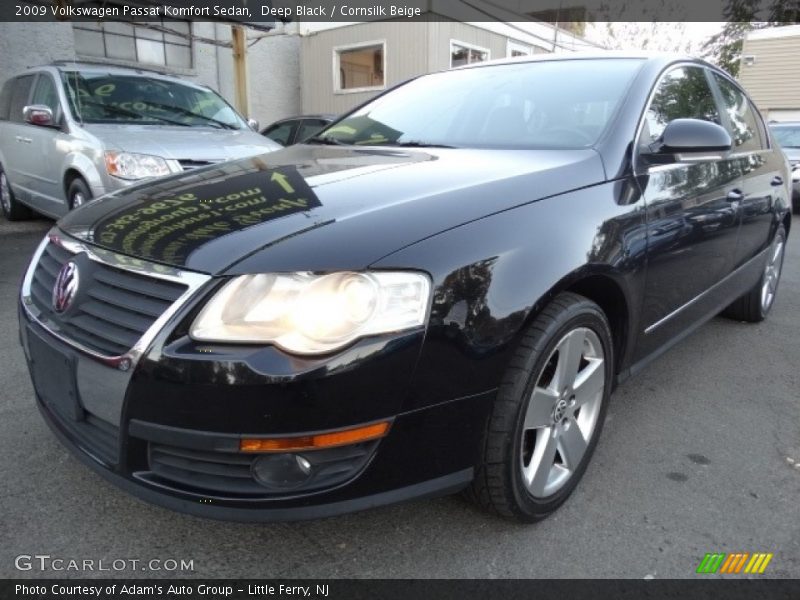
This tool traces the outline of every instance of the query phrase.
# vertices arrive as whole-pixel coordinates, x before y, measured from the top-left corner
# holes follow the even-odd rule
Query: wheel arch
[[[625,361],[626,354],[632,345],[631,333],[634,329],[632,323],[633,314],[631,301],[625,285],[618,274],[602,265],[593,267],[585,266],[569,274],[554,285],[543,295],[535,300],[520,332],[520,335],[548,304],[560,293],[571,292],[584,296],[598,305],[604,313],[609,322],[614,346],[614,374],[619,374]]]
[[[67,192],[70,185],[77,177],[85,180],[95,198],[103,194],[104,186],[101,176],[93,161],[83,154],[74,153],[66,158],[63,169],[62,183],[65,202],[67,199]]]

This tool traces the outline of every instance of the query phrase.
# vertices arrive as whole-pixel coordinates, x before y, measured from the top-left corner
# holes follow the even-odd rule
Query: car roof
[[[642,51],[625,51],[604,50],[600,51],[546,53],[485,61],[457,67],[453,70],[480,68],[498,65],[510,64],[580,60],[631,59],[639,59],[666,64],[674,62],[698,62],[716,69],[715,66],[702,59],[685,54]]]
[[[80,61],[56,61],[54,62],[37,66],[28,67],[22,74],[47,70],[55,70],[59,72],[78,70],[84,72],[93,72],[110,74],[115,75],[142,76],[169,81],[179,82],[186,85],[194,86],[208,90],[207,86],[176,76],[165,73],[156,69],[152,69],[136,67],[126,67],[102,62]]]

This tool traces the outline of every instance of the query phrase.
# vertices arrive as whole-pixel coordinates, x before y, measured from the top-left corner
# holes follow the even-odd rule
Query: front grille
[[[234,452],[224,452],[183,448],[150,442],[149,447],[149,461],[150,475],[168,485],[200,493],[219,494],[229,496],[258,496],[286,494],[286,490],[272,490],[257,482],[250,473],[252,465],[259,455]],[[375,450],[378,441],[371,441],[342,447],[311,451],[299,453],[310,462],[313,475],[305,484],[289,492],[306,491],[331,487],[349,479],[362,470]]]
[[[192,170],[194,169],[212,165],[217,163],[220,161],[212,160],[201,160],[183,159],[179,159],[178,162],[184,171]]]
[[[46,247],[34,271],[31,286],[31,298],[33,303],[46,319],[58,326],[64,336],[92,350],[108,356],[119,356],[129,351],[149,328],[188,288],[184,285],[141,275],[86,259],[79,264],[80,281],[77,294],[72,307],[62,314],[57,313],[52,307],[52,291],[59,271],[66,262],[82,255],[75,255],[51,242]]]

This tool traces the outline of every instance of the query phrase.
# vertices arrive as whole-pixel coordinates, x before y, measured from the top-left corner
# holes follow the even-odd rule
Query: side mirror
[[[40,126],[46,126],[51,127],[55,125],[52,109],[45,105],[31,105],[23,107],[23,117],[24,121],[30,124]]]
[[[712,122],[698,119],[675,119],[667,124],[659,140],[651,145],[644,153],[649,162],[660,164],[672,162],[694,162],[719,160],[725,158],[732,148],[733,142],[728,132],[721,126]]]
[[[250,128],[254,131],[258,132],[259,128],[259,124],[258,120],[252,119],[253,118],[247,120],[247,123]]]

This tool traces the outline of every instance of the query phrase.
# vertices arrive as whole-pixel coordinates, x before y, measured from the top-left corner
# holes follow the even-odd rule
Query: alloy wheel
[[[75,192],[72,197],[72,202],[71,204],[73,208],[77,208],[83,205],[86,201],[84,194],[81,192]]]
[[[598,421],[606,383],[603,346],[598,336],[591,328],[579,327],[564,335],[553,350],[537,380],[529,399],[522,428],[521,461],[523,481],[529,493],[537,499],[551,496],[564,486],[578,468],[586,452]]]
[[[771,306],[775,297],[780,277],[784,247],[784,243],[782,239],[776,237],[776,242],[774,246],[771,250],[766,264],[761,293],[761,303],[762,309],[765,313]]]

